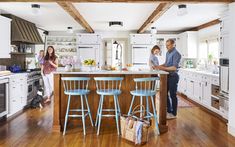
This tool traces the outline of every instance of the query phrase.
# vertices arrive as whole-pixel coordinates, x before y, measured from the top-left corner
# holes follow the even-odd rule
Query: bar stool
[[[132,109],[134,101],[136,96],[139,96],[140,98],[140,105],[143,105],[143,97],[146,97],[146,110],[141,110],[143,109],[141,106],[140,110],[141,112],[143,111],[147,111],[146,116],[142,117],[144,118],[147,118],[149,121],[149,118],[153,117],[155,119],[156,129],[158,135],[160,134],[159,132],[158,121],[157,114],[154,102],[154,96],[156,95],[156,91],[158,87],[159,79],[158,77],[153,77],[149,78],[135,78],[134,80],[136,89],[130,92],[133,97],[132,98],[131,104],[129,109],[128,114],[129,115],[132,113]],[[149,105],[148,98],[150,97],[152,105],[153,111],[153,115],[149,110]],[[142,115],[142,113],[139,114]],[[141,117],[143,116],[139,116]]]
[[[64,89],[64,94],[68,95],[68,100],[66,112],[65,119],[63,134],[64,135],[65,135],[67,124],[68,117],[80,117],[82,118],[83,128],[83,132],[84,136],[86,134],[85,127],[85,118],[88,114],[89,115],[91,123],[92,127],[93,125],[93,123],[90,110],[88,103],[87,96],[89,94],[90,90],[88,90],[88,85],[90,78],[84,77],[62,77],[61,80],[62,78]],[[81,104],[81,108],[77,109],[70,109],[70,102],[71,96],[77,96],[75,97],[80,96]],[[75,114],[69,114],[69,112],[79,112],[83,113],[81,115]],[[84,107],[84,99],[86,104],[86,110]]]
[[[100,94],[100,99],[98,108],[97,113],[96,121],[95,126],[99,125],[98,126],[97,135],[99,135],[101,122],[101,118],[104,117],[113,117],[115,116],[118,135],[120,134],[119,121],[119,117],[121,113],[120,110],[120,106],[118,100],[118,95],[122,94],[121,93],[121,85],[123,78],[124,77],[95,77],[96,85],[97,89],[96,91],[99,96]],[[114,97],[114,101],[115,109],[103,109],[103,104],[105,95],[106,96],[112,96]],[[102,112],[115,112],[115,115],[110,114],[102,114]]]

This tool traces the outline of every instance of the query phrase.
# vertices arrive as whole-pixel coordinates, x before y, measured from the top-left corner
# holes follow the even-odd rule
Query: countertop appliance
[[[0,78],[0,117],[2,117],[8,114],[8,105],[9,89],[9,78]]]

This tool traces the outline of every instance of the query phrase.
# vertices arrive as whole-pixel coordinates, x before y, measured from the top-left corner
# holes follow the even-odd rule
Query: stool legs
[[[87,95],[85,95],[85,99],[87,107],[88,113],[91,123],[92,126],[94,126],[92,118],[91,113],[88,102],[87,97]]]
[[[132,110],[133,105],[135,97],[134,95],[133,95],[130,107],[128,113],[129,116]]]
[[[83,95],[81,95],[80,98],[81,98],[81,102],[82,114],[82,119],[83,127],[83,131],[84,135],[86,135],[85,126],[85,119],[84,108],[83,99]]]
[[[150,115],[149,109],[149,105],[148,96],[146,96],[146,108],[147,114],[146,112],[147,116],[148,122],[149,120],[149,113]]]
[[[104,97],[105,96],[101,95],[101,100],[100,98],[101,103],[100,104],[100,108],[98,116],[99,121],[98,119],[98,126],[97,135],[99,135],[100,128],[101,122],[102,113],[103,101]]]
[[[96,119],[95,125],[97,128],[98,122],[98,120],[100,111],[101,99],[101,95],[100,98],[98,107]]]
[[[114,100],[115,108],[115,112],[116,124],[118,135],[120,135],[120,134],[119,130],[120,132],[119,127],[119,114],[118,110],[119,112],[118,108],[119,110],[117,102],[117,97],[118,96],[114,95]]]
[[[151,98],[153,110],[155,122],[157,132],[158,136],[160,134],[159,129],[157,116],[156,109],[154,104],[154,100],[152,95]]]
[[[65,135],[67,124],[67,123],[69,112],[70,103],[71,95],[69,95],[68,100],[66,113],[65,118],[64,126],[63,135]]]

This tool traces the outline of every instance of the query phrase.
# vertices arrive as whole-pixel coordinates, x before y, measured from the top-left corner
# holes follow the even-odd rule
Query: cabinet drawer
[[[219,78],[212,78],[211,81],[212,84],[220,86],[219,85]]]

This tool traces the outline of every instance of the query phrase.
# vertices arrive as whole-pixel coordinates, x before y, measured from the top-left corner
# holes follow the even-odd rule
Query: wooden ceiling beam
[[[209,27],[220,23],[221,21],[218,19],[213,20],[211,21],[196,27],[188,30],[186,31],[196,31]]]
[[[87,2],[104,3],[121,2],[121,3],[125,2],[130,3],[159,3],[166,2],[183,3],[230,3],[235,1],[233,0],[1,0],[0,2],[76,2],[78,3],[83,2]]]
[[[148,18],[144,23],[138,30],[137,33],[141,33],[145,32],[145,30],[164,14],[172,5],[173,7],[173,3],[160,3],[157,7]]]
[[[79,12],[71,2],[57,2],[70,16],[74,18],[74,20],[76,20],[86,31],[90,33],[94,33],[94,31],[88,23]]]

